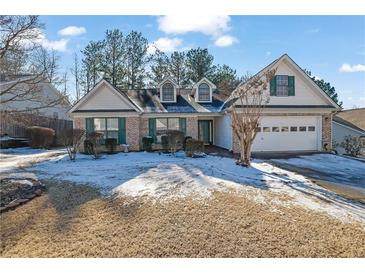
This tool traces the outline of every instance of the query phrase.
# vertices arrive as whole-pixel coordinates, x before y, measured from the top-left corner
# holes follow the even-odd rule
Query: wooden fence
[[[31,126],[39,126],[51,128],[55,130],[56,136],[62,132],[67,129],[71,129],[73,126],[73,122],[69,120],[65,120],[53,118],[46,117],[28,113],[24,113],[8,114],[0,113],[0,136],[7,134],[12,137],[26,137],[25,133],[27,128]]]

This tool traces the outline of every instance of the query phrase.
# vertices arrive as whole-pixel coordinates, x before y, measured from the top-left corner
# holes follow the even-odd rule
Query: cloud
[[[50,50],[58,51],[63,52],[67,50],[67,45],[69,40],[67,39],[62,39],[58,40],[50,41],[47,39],[43,39],[41,42],[41,44],[45,49]]]
[[[67,45],[69,41],[69,39],[65,39],[63,38],[58,40],[54,40],[52,41],[47,39],[44,33],[39,29],[33,29],[28,32],[28,33],[24,34],[25,38],[21,40],[21,42],[24,46],[29,47],[30,47],[35,44],[40,45],[44,48],[48,50],[60,51],[62,52],[67,50]],[[30,40],[29,37],[33,37]]]
[[[346,64],[347,63],[343,64],[342,65],[339,69],[340,72],[348,73],[357,72],[365,72],[365,65],[359,64],[354,65]]]
[[[315,28],[307,30],[307,33],[316,33],[320,32],[320,29],[318,28]]]
[[[215,40],[214,44],[219,47],[227,47],[232,45],[236,43],[238,43],[238,39],[232,36],[228,35],[224,35]]]
[[[62,36],[77,36],[86,33],[86,29],[85,27],[69,26],[67,27],[62,29],[58,31],[58,34]]]
[[[165,53],[176,51],[182,44],[182,39],[176,38],[168,38],[164,37],[158,39],[149,45],[148,49],[148,53],[153,54],[156,50],[156,48],[160,50],[160,51],[167,52]]]
[[[163,32],[167,34],[184,34],[190,32],[199,32],[209,36],[217,37],[230,30],[230,17],[226,15],[221,16],[211,15],[189,15],[183,14],[179,15],[175,14],[176,15],[167,15],[158,17],[158,29]]]

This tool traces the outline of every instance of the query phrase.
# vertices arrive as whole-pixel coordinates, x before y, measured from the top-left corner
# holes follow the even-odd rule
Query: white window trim
[[[163,103],[176,103],[177,101],[177,97],[176,86],[173,82],[169,81],[165,81],[161,84],[160,89],[160,102]],[[162,91],[163,87],[166,83],[170,83],[173,87],[174,91],[174,100],[166,100],[168,101],[164,100],[163,99]]]
[[[204,81],[202,82],[200,82],[196,89],[195,95],[196,101],[196,102],[201,103],[211,103],[212,101],[212,88],[210,84]],[[208,85],[209,89],[209,96],[210,100],[199,100],[199,88],[201,84],[205,84]]]

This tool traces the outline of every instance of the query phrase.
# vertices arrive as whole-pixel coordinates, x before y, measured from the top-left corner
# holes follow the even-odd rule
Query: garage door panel
[[[253,146],[253,151],[285,151],[318,150],[320,141],[321,121],[320,116],[299,116],[285,117],[278,116],[274,117],[262,117],[260,124],[261,131],[257,133]],[[270,132],[263,132],[264,126],[266,129],[270,127]],[[273,132],[273,128],[274,126],[276,131],[279,127],[279,132]],[[299,131],[304,129],[305,126],[305,131]],[[287,128],[289,132],[285,132]],[[290,131],[293,130],[297,129],[297,131]]]

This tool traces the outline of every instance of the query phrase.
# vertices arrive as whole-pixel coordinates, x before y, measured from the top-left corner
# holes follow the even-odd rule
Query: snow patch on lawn
[[[212,156],[196,159],[187,157],[182,153],[178,153],[174,156],[164,154],[140,152],[122,153],[104,156],[96,161],[87,155],[78,155],[75,162],[71,161],[65,153],[58,150],[59,154],[48,155],[50,161],[43,161],[25,170],[36,173],[39,178],[50,180],[68,181],[96,186],[106,194],[125,195],[135,197],[146,197],[160,201],[186,197],[209,198],[214,191],[233,191],[257,202],[285,206],[299,205],[303,207],[332,215],[343,220],[358,220],[365,223],[365,213],[364,206],[341,197],[313,183],[305,177],[289,171],[281,169],[263,161],[253,161],[252,167],[246,168],[236,165],[234,159]],[[39,157],[39,151],[35,151],[34,157]],[[29,153],[23,157],[32,157]],[[17,164],[15,160],[11,164]]]

